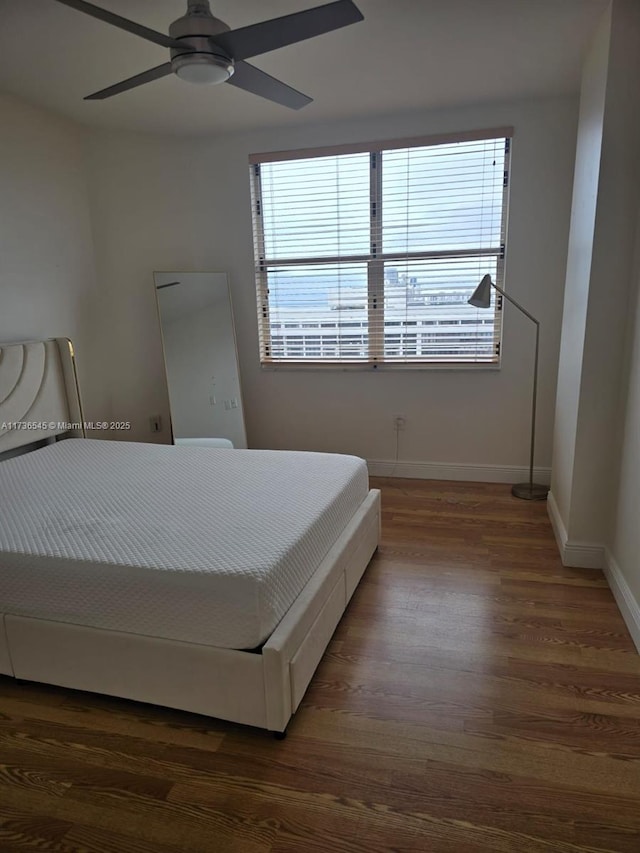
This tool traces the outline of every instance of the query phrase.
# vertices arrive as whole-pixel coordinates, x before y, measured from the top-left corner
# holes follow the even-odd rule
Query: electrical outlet
[[[149,417],[150,431],[153,433],[159,433],[162,428],[162,421],[160,415],[153,415]]]
[[[394,417],[394,430],[401,431],[405,430],[406,426],[406,417],[399,415]]]

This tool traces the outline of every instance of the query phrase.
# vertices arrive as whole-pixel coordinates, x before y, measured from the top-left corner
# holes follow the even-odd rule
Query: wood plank
[[[516,500],[504,485],[378,479],[383,492],[383,540],[349,606],[284,741],[275,741],[264,732],[173,710],[0,678],[0,851],[35,849],[60,853],[327,853],[514,853],[638,853],[640,849],[640,661],[601,572],[562,567],[544,505]]]

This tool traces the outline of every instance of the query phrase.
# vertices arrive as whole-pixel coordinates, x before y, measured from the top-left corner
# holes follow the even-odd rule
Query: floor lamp
[[[539,342],[539,321],[520,305],[501,288],[493,282],[490,275],[486,273],[468,301],[473,306],[479,308],[490,308],[491,292],[492,287],[519,310],[535,324],[536,333],[532,401],[531,430],[529,474],[529,480],[525,483],[519,483],[512,486],[512,494],[519,498],[527,500],[545,500],[548,493],[548,486],[534,483],[533,477],[535,442],[536,412]]]

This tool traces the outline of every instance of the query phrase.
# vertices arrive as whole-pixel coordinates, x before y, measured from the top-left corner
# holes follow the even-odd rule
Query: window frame
[[[324,370],[434,370],[494,370],[500,368],[502,352],[502,300],[497,293],[493,306],[493,341],[495,352],[492,357],[479,360],[465,360],[463,356],[451,359],[393,360],[384,358],[385,324],[380,322],[379,301],[384,305],[384,269],[387,262],[464,257],[490,256],[496,263],[496,284],[505,290],[504,270],[506,257],[513,127],[498,127],[472,131],[313,148],[256,153],[249,156],[255,281],[257,297],[260,364],[263,369]],[[500,247],[408,252],[382,252],[382,227],[381,202],[382,170],[374,165],[384,151],[486,140],[505,139],[505,151],[500,238]],[[268,163],[343,155],[366,152],[370,157],[370,209],[369,224],[370,250],[367,254],[278,259],[266,258],[262,213],[262,197],[261,166]],[[293,267],[308,264],[329,266],[349,262],[365,263],[367,267],[367,313],[366,330],[370,339],[369,352],[377,350],[383,357],[353,360],[338,356],[333,360],[293,359],[275,355],[273,351],[273,328],[270,323],[268,276],[269,267]],[[283,322],[275,335],[284,342]],[[405,336],[412,331],[405,328],[397,333]],[[308,347],[303,342],[303,353]]]

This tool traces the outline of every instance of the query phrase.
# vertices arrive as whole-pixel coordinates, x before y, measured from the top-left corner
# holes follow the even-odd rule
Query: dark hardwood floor
[[[507,486],[399,480],[374,481],[383,489],[383,541],[335,635],[284,741],[278,741],[260,731],[171,710],[0,678],[0,850],[105,853],[208,853],[380,853],[424,851],[431,853],[640,853],[640,661],[601,573],[561,567],[544,504],[513,499]]]

